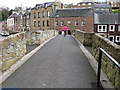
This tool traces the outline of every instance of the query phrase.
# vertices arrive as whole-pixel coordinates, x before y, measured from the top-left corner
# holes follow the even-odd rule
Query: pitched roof
[[[101,13],[95,13],[94,16],[94,24],[120,24],[120,21],[118,20],[119,16],[118,18],[118,13],[105,13],[99,14]]]
[[[52,17],[74,17],[87,16],[93,16],[93,9],[91,8],[70,8],[68,9],[58,9],[55,11],[54,12],[51,16]]]

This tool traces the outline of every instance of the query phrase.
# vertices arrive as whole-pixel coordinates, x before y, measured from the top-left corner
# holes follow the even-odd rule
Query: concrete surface
[[[72,36],[68,36],[64,37],[62,35],[58,36],[49,42],[43,47],[35,54],[25,63],[14,73],[2,84],[3,88],[92,88],[92,84],[90,83],[96,82],[96,76],[86,57],[81,50],[78,45],[74,38]]]

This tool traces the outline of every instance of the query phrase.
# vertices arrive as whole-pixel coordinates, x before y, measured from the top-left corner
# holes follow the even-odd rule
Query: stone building
[[[119,18],[118,15],[118,13],[114,14],[115,13],[106,13],[98,14],[100,13],[95,13],[94,18],[95,18],[94,23],[94,32],[97,33],[101,33],[99,34],[104,33],[106,36],[107,37],[111,40],[109,41],[111,41],[115,43],[120,45],[120,22],[118,18]]]
[[[62,8],[62,6],[61,2],[54,1],[56,2],[47,2],[42,4],[38,4],[33,8],[31,10],[31,20],[32,18],[31,22],[31,26],[32,24],[31,28],[33,31],[44,30],[49,30],[50,28],[50,17],[55,9],[58,8]]]
[[[53,30],[58,30],[58,31],[62,30],[63,26],[63,25],[67,25],[68,29],[68,30],[72,30],[79,29],[83,31],[89,32],[93,32],[94,23],[93,18],[93,9],[91,8],[83,8],[85,9],[81,8],[72,8],[68,9],[57,9],[52,15],[50,19],[50,29]]]
[[[24,26],[25,24],[24,28],[25,26],[25,31],[31,31],[32,29],[31,30],[32,26],[32,24],[31,26],[32,22],[31,9],[32,8],[28,8],[27,10],[26,8],[25,14],[25,18],[24,23],[25,21]]]
[[[20,31],[20,14],[16,12],[13,11],[12,15],[8,17],[7,22],[7,27],[10,33],[12,33]]]

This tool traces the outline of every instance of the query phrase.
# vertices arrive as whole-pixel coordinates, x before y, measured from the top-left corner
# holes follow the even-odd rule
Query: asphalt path
[[[44,46],[35,54],[25,63],[14,73],[2,84],[3,88],[92,88],[92,83],[95,82],[96,82],[96,76],[92,68],[89,63],[87,58],[85,56],[75,40],[72,36],[68,36],[64,37],[63,35],[60,35],[58,36],[49,42]]]

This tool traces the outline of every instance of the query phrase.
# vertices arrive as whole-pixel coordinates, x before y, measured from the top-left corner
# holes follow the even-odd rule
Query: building
[[[31,12],[31,8],[27,9],[26,10],[24,23],[25,27],[24,25],[25,31],[31,31],[32,29],[31,30],[32,26],[32,24],[31,26],[32,22]]]
[[[112,8],[112,11],[118,10],[119,8],[119,0],[110,0],[109,2]]]
[[[101,33],[99,34],[103,33],[106,34],[106,38],[107,37],[111,40],[109,41],[115,42],[115,43],[120,45],[120,23],[118,19],[119,17],[118,18],[118,13],[106,13],[98,14],[100,13],[95,13],[94,18],[95,18],[94,23],[94,32],[97,33]]]
[[[18,30],[18,20],[19,22],[18,17],[19,16],[17,12],[13,12],[11,16],[8,17],[7,22],[7,27],[10,32],[15,32],[15,30]]]
[[[106,3],[100,3],[98,4],[94,4],[93,7],[95,13],[100,12],[111,12],[112,11],[111,7],[109,3],[108,4]]]
[[[94,3],[94,0],[83,0],[77,4],[76,7],[77,8],[84,8],[82,7],[87,8],[92,8]]]
[[[31,23],[32,27],[31,25],[31,30],[36,31],[41,30],[45,31],[43,30],[50,30],[50,17],[55,9],[60,8],[62,8],[62,6],[61,2],[56,1],[54,2],[47,2],[42,4],[38,4],[33,8],[31,10],[31,20],[32,18]]]
[[[94,20],[93,15],[93,9],[91,8],[83,8],[85,9],[81,8],[71,8],[67,9],[57,9],[52,15],[50,19],[50,29],[53,30],[58,30],[58,31],[62,30],[63,26],[63,25],[67,25],[68,29],[71,30],[79,29],[83,31],[89,32],[93,32],[93,30],[94,26],[93,28],[94,23],[93,18]]]

